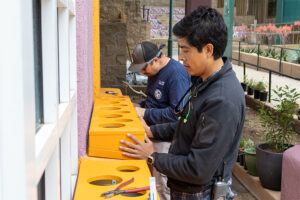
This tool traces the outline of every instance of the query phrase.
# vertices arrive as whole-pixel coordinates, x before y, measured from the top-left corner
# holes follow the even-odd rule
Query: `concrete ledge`
[[[263,103],[265,103],[265,106],[269,109],[274,109],[273,105],[267,102],[262,102],[259,100],[252,98],[254,97],[246,94],[245,93],[245,97],[247,106],[248,106],[255,110],[258,110],[262,104]],[[297,120],[296,116],[295,114],[294,120],[295,118],[295,123],[293,129],[294,127],[295,132],[297,132],[300,136],[300,120]]]
[[[261,184],[258,177],[252,176],[248,174],[246,170],[244,170],[244,168],[237,163],[236,163],[232,171],[234,175],[249,191],[256,199],[261,200],[279,200],[281,192],[269,190],[264,188]]]

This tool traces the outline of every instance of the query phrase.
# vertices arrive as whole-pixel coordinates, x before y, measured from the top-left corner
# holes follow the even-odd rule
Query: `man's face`
[[[149,76],[153,76],[155,75],[159,72],[158,67],[159,67],[158,64],[159,66],[158,58],[154,58],[152,62],[152,64],[147,64],[146,67],[141,70],[141,74],[142,73],[145,75]]]
[[[182,62],[183,60],[183,64],[188,73],[192,76],[201,76],[205,73],[207,65],[207,57],[203,47],[203,49],[201,53],[198,51],[196,47],[190,45],[187,40],[186,38],[178,38],[179,45],[180,49],[180,53],[179,58]]]

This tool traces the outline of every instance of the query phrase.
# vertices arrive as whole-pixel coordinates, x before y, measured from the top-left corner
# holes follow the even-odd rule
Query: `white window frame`
[[[20,199],[37,200],[37,186],[41,177],[45,171],[45,192],[46,200],[59,199],[72,199],[78,172],[77,117],[76,48],[76,17],[74,0],[41,0],[42,20],[43,84],[44,123],[36,134],[35,123],[35,103],[33,33],[32,0],[16,0],[0,2],[0,24],[3,29],[0,39],[1,43],[0,52],[3,57],[0,71],[0,199]],[[61,102],[58,102],[58,86],[60,91]],[[57,21],[57,7],[63,13],[59,12]],[[61,59],[58,65],[58,52]],[[58,44],[59,36],[63,41]],[[57,83],[60,76],[60,84]],[[58,76],[58,66],[60,74]]]

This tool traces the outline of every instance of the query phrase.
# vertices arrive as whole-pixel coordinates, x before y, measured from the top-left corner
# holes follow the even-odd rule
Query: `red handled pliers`
[[[149,186],[140,188],[131,189],[123,190],[119,190],[123,187],[127,185],[128,185],[134,181],[134,178],[131,178],[131,179],[121,184],[114,190],[109,191],[101,194],[101,197],[110,198],[113,196],[124,193],[135,193],[148,190],[151,188]],[[157,186],[158,188],[158,185]]]

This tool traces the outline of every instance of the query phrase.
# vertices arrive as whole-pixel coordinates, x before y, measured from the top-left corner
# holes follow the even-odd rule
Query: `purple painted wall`
[[[300,168],[300,156],[299,158],[300,152],[300,144],[298,144],[291,148],[290,148],[284,152],[283,156],[282,167],[282,173],[281,194],[281,200],[299,200],[300,198]]]
[[[87,148],[88,134],[90,119],[92,111],[93,99],[93,0],[76,0],[76,18],[77,56],[77,92],[78,132],[78,151],[79,157],[85,156],[87,152]]]

